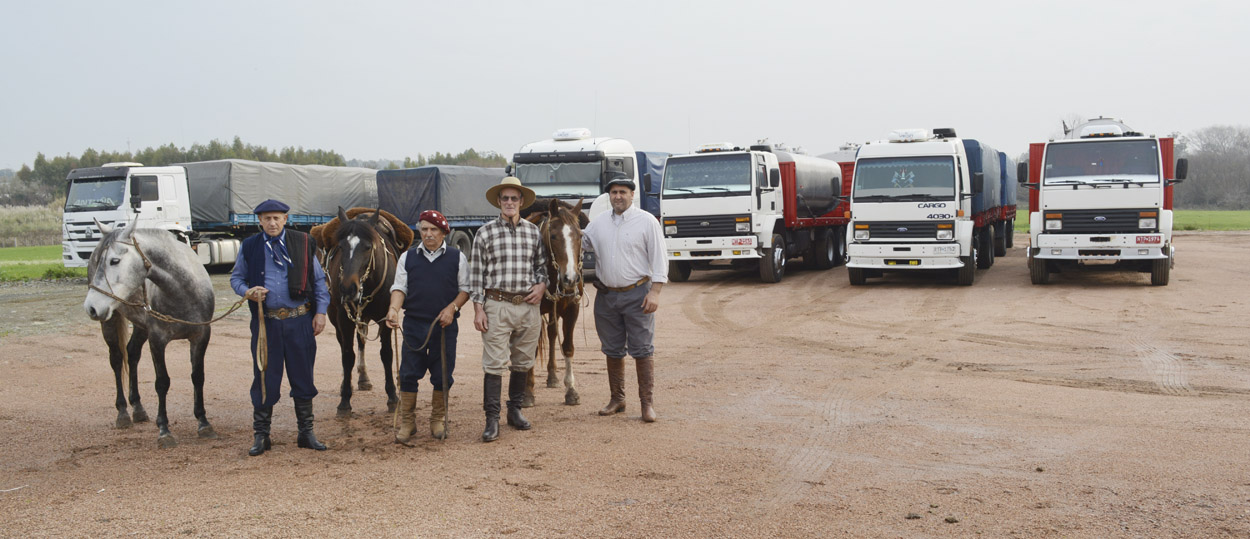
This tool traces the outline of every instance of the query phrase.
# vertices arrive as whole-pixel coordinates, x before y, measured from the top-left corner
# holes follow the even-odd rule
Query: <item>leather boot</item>
[[[521,372],[513,371],[510,374],[509,387],[509,399],[507,402],[507,424],[519,430],[529,430],[532,426],[528,420],[521,413],[522,404],[528,376],[528,372]]]
[[[294,399],[298,430],[297,446],[300,448],[305,448],[323,451],[328,447],[318,441],[313,432],[313,425],[314,419],[312,401],[311,399]]]
[[[636,367],[638,379],[640,404],[641,404],[641,419],[645,422],[652,422],[656,421],[656,414],[652,407],[652,393],[654,378],[654,362],[652,358],[647,358],[643,359],[636,359]]]
[[[436,390],[432,392],[430,424],[431,435],[436,439],[446,439],[446,420],[447,410],[444,399],[444,392]]]
[[[611,397],[609,403],[597,413],[602,416],[606,416],[622,412],[626,409],[625,402],[624,379],[624,358],[607,358],[607,371]]]
[[[398,429],[395,438],[395,443],[406,444],[416,430],[416,417],[415,412],[417,392],[408,392],[400,391],[399,415],[400,413]]]
[[[483,386],[484,387],[483,408],[486,418],[486,425],[482,437],[482,442],[490,442],[496,440],[499,434],[499,421],[502,384],[502,377],[498,375],[485,374]]]
[[[271,449],[270,432],[272,413],[272,406],[268,407],[254,408],[253,420],[254,436],[254,442],[248,453],[249,456],[256,456],[260,455],[267,450]]]

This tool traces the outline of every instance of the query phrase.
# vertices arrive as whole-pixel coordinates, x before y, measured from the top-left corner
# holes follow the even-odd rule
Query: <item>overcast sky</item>
[[[546,138],[558,127],[588,127],[597,135],[627,138],[639,149],[680,153],[708,142],[752,143],[764,137],[821,154],[844,142],[878,140],[897,127],[950,127],[1014,155],[1060,132],[1059,120],[1073,115],[1118,117],[1146,133],[1186,132],[1217,124],[1250,125],[1250,8],[1242,1],[891,2],[887,1],[439,2],[81,2],[5,1],[0,7],[0,118],[0,169],[32,163],[36,153],[78,155],[87,148],[118,151],[173,143],[180,147],[238,136],[250,144],[332,149],[351,159],[392,159],[472,148],[510,155],[523,143]]]

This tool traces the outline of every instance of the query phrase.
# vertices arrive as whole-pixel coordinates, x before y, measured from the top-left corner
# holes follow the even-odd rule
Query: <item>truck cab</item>
[[[612,208],[603,189],[609,181],[620,174],[634,181],[635,204],[639,204],[639,193],[649,186],[649,176],[640,177],[635,149],[629,141],[620,138],[594,137],[588,128],[570,128],[555,131],[551,139],[525,144],[514,154],[512,174],[540,198],[556,198],[571,202],[581,199],[588,216],[592,218]]]
[[[1167,285],[1176,254],[1172,244],[1171,186],[1183,180],[1187,172],[1187,160],[1176,161],[1174,180],[1172,163],[1173,139],[1142,135],[1115,119],[1099,118],[1073,127],[1063,139],[1030,145],[1030,162],[1019,164],[1018,180],[1030,188],[1030,221],[1028,260],[1032,284],[1047,284],[1051,273],[1083,266],[1102,266],[1151,273],[1152,285]]]
[[[179,166],[146,167],[139,163],[109,163],[99,167],[75,169],[67,176],[67,196],[63,214],[62,262],[67,267],[85,267],[100,237],[95,221],[111,226],[167,229],[189,244],[192,224],[185,169]]]

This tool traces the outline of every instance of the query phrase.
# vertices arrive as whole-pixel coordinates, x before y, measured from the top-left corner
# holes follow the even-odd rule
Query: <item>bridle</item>
[[[548,287],[544,294],[545,299],[555,302],[566,299],[580,300],[584,290],[583,263],[580,257],[576,262],[576,273],[577,277],[576,286],[570,292],[557,285],[555,293],[551,292],[553,287]],[[558,279],[562,272],[560,267],[555,258],[550,235],[550,221],[554,218],[549,214],[543,217],[540,227],[540,232],[549,257],[549,276],[555,276],[554,282],[559,283]],[[566,221],[565,226],[571,226]]]
[[[391,275],[392,270],[390,265],[386,264],[382,275],[374,289],[367,294],[362,294],[353,305],[342,301],[342,307],[347,316],[355,326],[357,334],[364,339],[368,339],[368,332],[367,327],[370,322],[363,314],[364,309],[371,303],[376,295],[385,287],[386,277]],[[383,243],[383,252],[386,262],[397,258],[389,242],[369,226],[373,236],[368,253],[368,262],[359,280],[361,291],[373,273],[376,264],[378,243]],[[340,261],[338,269],[337,282],[342,284],[344,271],[344,264]],[[330,259],[341,252],[337,244],[326,259]]]

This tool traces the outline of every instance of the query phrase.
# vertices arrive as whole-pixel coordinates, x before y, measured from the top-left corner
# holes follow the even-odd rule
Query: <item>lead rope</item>
[[[262,408],[267,399],[267,388],[265,379],[268,363],[267,334],[263,301],[257,301],[258,332],[256,349],[254,354],[255,362],[259,371],[262,396],[261,404]]]

